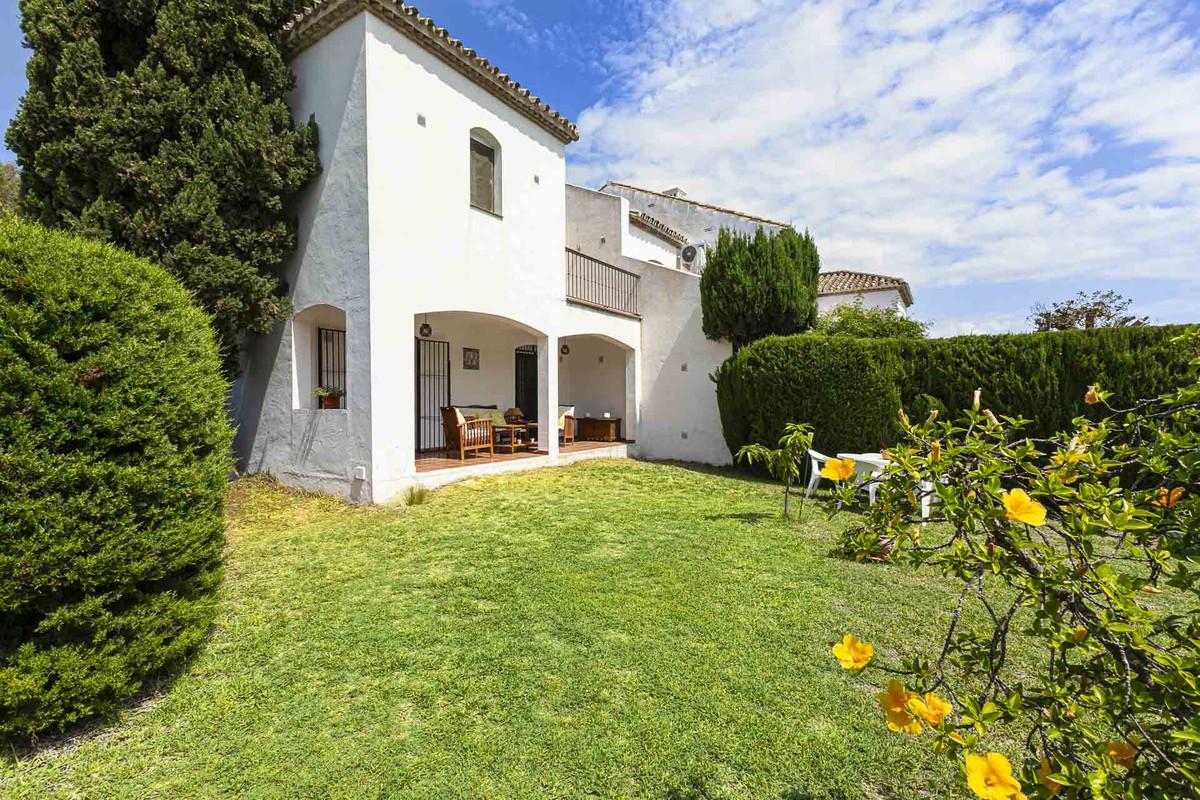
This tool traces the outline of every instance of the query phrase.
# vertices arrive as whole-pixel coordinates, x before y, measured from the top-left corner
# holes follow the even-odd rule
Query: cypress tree
[[[753,237],[721,228],[716,246],[710,253],[700,284],[704,334],[710,339],[731,341],[736,349],[750,342],[771,334],[785,335],[809,329],[815,324],[817,283],[820,264],[816,244],[809,233],[800,234],[789,228],[772,235],[759,228]]]
[[[283,98],[294,82],[279,46],[279,32],[296,0],[20,0],[21,27],[31,54],[27,67],[29,86],[6,138],[21,167],[23,210],[35,221],[111,241],[174,272],[213,318],[227,373],[236,369],[238,341],[245,334],[265,334],[289,309],[279,269],[295,246],[295,222],[286,214],[286,201],[318,171],[315,124],[295,125]]]

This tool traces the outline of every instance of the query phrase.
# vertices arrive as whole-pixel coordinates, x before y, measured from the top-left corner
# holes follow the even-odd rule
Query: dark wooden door
[[[515,402],[517,407],[521,409],[526,420],[538,420],[538,367],[537,350],[535,344],[517,348],[515,355]]]

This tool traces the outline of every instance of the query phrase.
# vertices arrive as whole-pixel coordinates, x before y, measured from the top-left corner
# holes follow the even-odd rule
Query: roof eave
[[[794,228],[791,224],[759,217],[730,209],[716,206],[685,198],[678,197],[616,181],[610,180],[603,185],[600,191],[609,186],[616,186],[681,202],[746,219],[751,221],[789,229]]]
[[[855,289],[833,290],[818,291],[818,297],[853,295],[861,295],[879,292],[892,291],[898,292],[905,303],[906,307],[914,304],[914,299],[908,284],[902,281],[900,285],[892,286],[881,286],[866,288]]]
[[[436,25],[429,18],[421,17],[414,6],[395,0],[317,0],[300,12],[283,28],[282,41],[285,56],[290,59],[317,42],[344,22],[360,12],[366,11],[408,37],[463,75],[550,133],[565,145],[578,140],[579,134],[575,125],[497,68]]]
[[[652,222],[644,216],[639,216],[637,211],[631,211],[628,219],[637,227],[660,238],[665,241],[679,247],[686,245],[688,241],[683,235],[664,226],[660,227],[654,223],[658,221]]]

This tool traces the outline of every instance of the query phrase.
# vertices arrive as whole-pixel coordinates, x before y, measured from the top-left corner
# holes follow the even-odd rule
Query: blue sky
[[[679,185],[696,198],[807,226],[818,240],[825,269],[855,269],[905,276],[915,288],[914,315],[934,321],[938,334],[1024,329],[1031,305],[1068,297],[1081,289],[1116,289],[1157,322],[1200,321],[1200,1],[1074,0],[1062,3],[1033,0],[813,0],[423,0],[419,8],[579,124],[582,140],[568,148],[570,180],[595,187],[609,177],[658,189]],[[0,0],[0,118],[10,118],[24,85],[15,0]]]

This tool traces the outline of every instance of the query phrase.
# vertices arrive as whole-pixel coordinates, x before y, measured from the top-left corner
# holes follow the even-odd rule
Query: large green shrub
[[[790,334],[811,328],[816,320],[816,296],[820,259],[814,239],[806,232],[802,235],[789,228],[771,235],[760,228],[751,236],[721,228],[716,246],[709,254],[700,284],[703,332],[710,339],[731,341],[736,349],[749,342],[773,334]]]
[[[899,432],[896,411],[900,404],[898,381],[901,370],[896,343],[892,340],[863,340],[807,334],[789,337],[771,336],[749,344],[724,363],[717,374],[719,408],[726,442],[734,454],[744,444],[757,443],[771,446],[782,436],[786,422],[804,422],[814,427],[813,447],[821,452],[878,449],[878,443],[892,441]]]
[[[1157,327],[1113,328],[1045,333],[953,337],[945,339],[897,342],[903,369],[900,387],[903,406],[910,411],[920,394],[936,397],[953,416],[971,405],[975,388],[985,388],[989,407],[997,414],[1026,417],[1032,424],[1025,429],[1031,435],[1042,437],[1070,428],[1072,420],[1084,411],[1083,397],[1089,385],[1097,382],[1122,403],[1175,390],[1189,373],[1187,350],[1171,341],[1185,330],[1182,326]]]
[[[223,513],[231,436],[224,409],[226,386],[208,319],[167,272],[117,248],[50,231],[8,216],[0,224],[0,741],[61,729],[78,719],[108,712],[152,676],[182,658],[200,642],[212,619],[223,544]]]
[[[1122,402],[1160,394],[1177,387],[1187,371],[1187,352],[1170,340],[1182,331],[1181,326],[1167,326],[935,339],[858,339],[810,334],[764,339],[747,346],[728,360],[717,373],[718,397],[725,438],[732,453],[749,443],[774,444],[788,422],[804,422],[814,426],[814,447],[821,451],[877,450],[894,442],[898,434],[897,410],[903,406],[915,420],[934,408],[956,414],[971,405],[975,388],[985,388],[989,407],[997,414],[1029,418],[1028,434],[1042,437],[1070,427],[1071,420],[1084,411],[1083,397],[1088,386],[1097,381]]]

